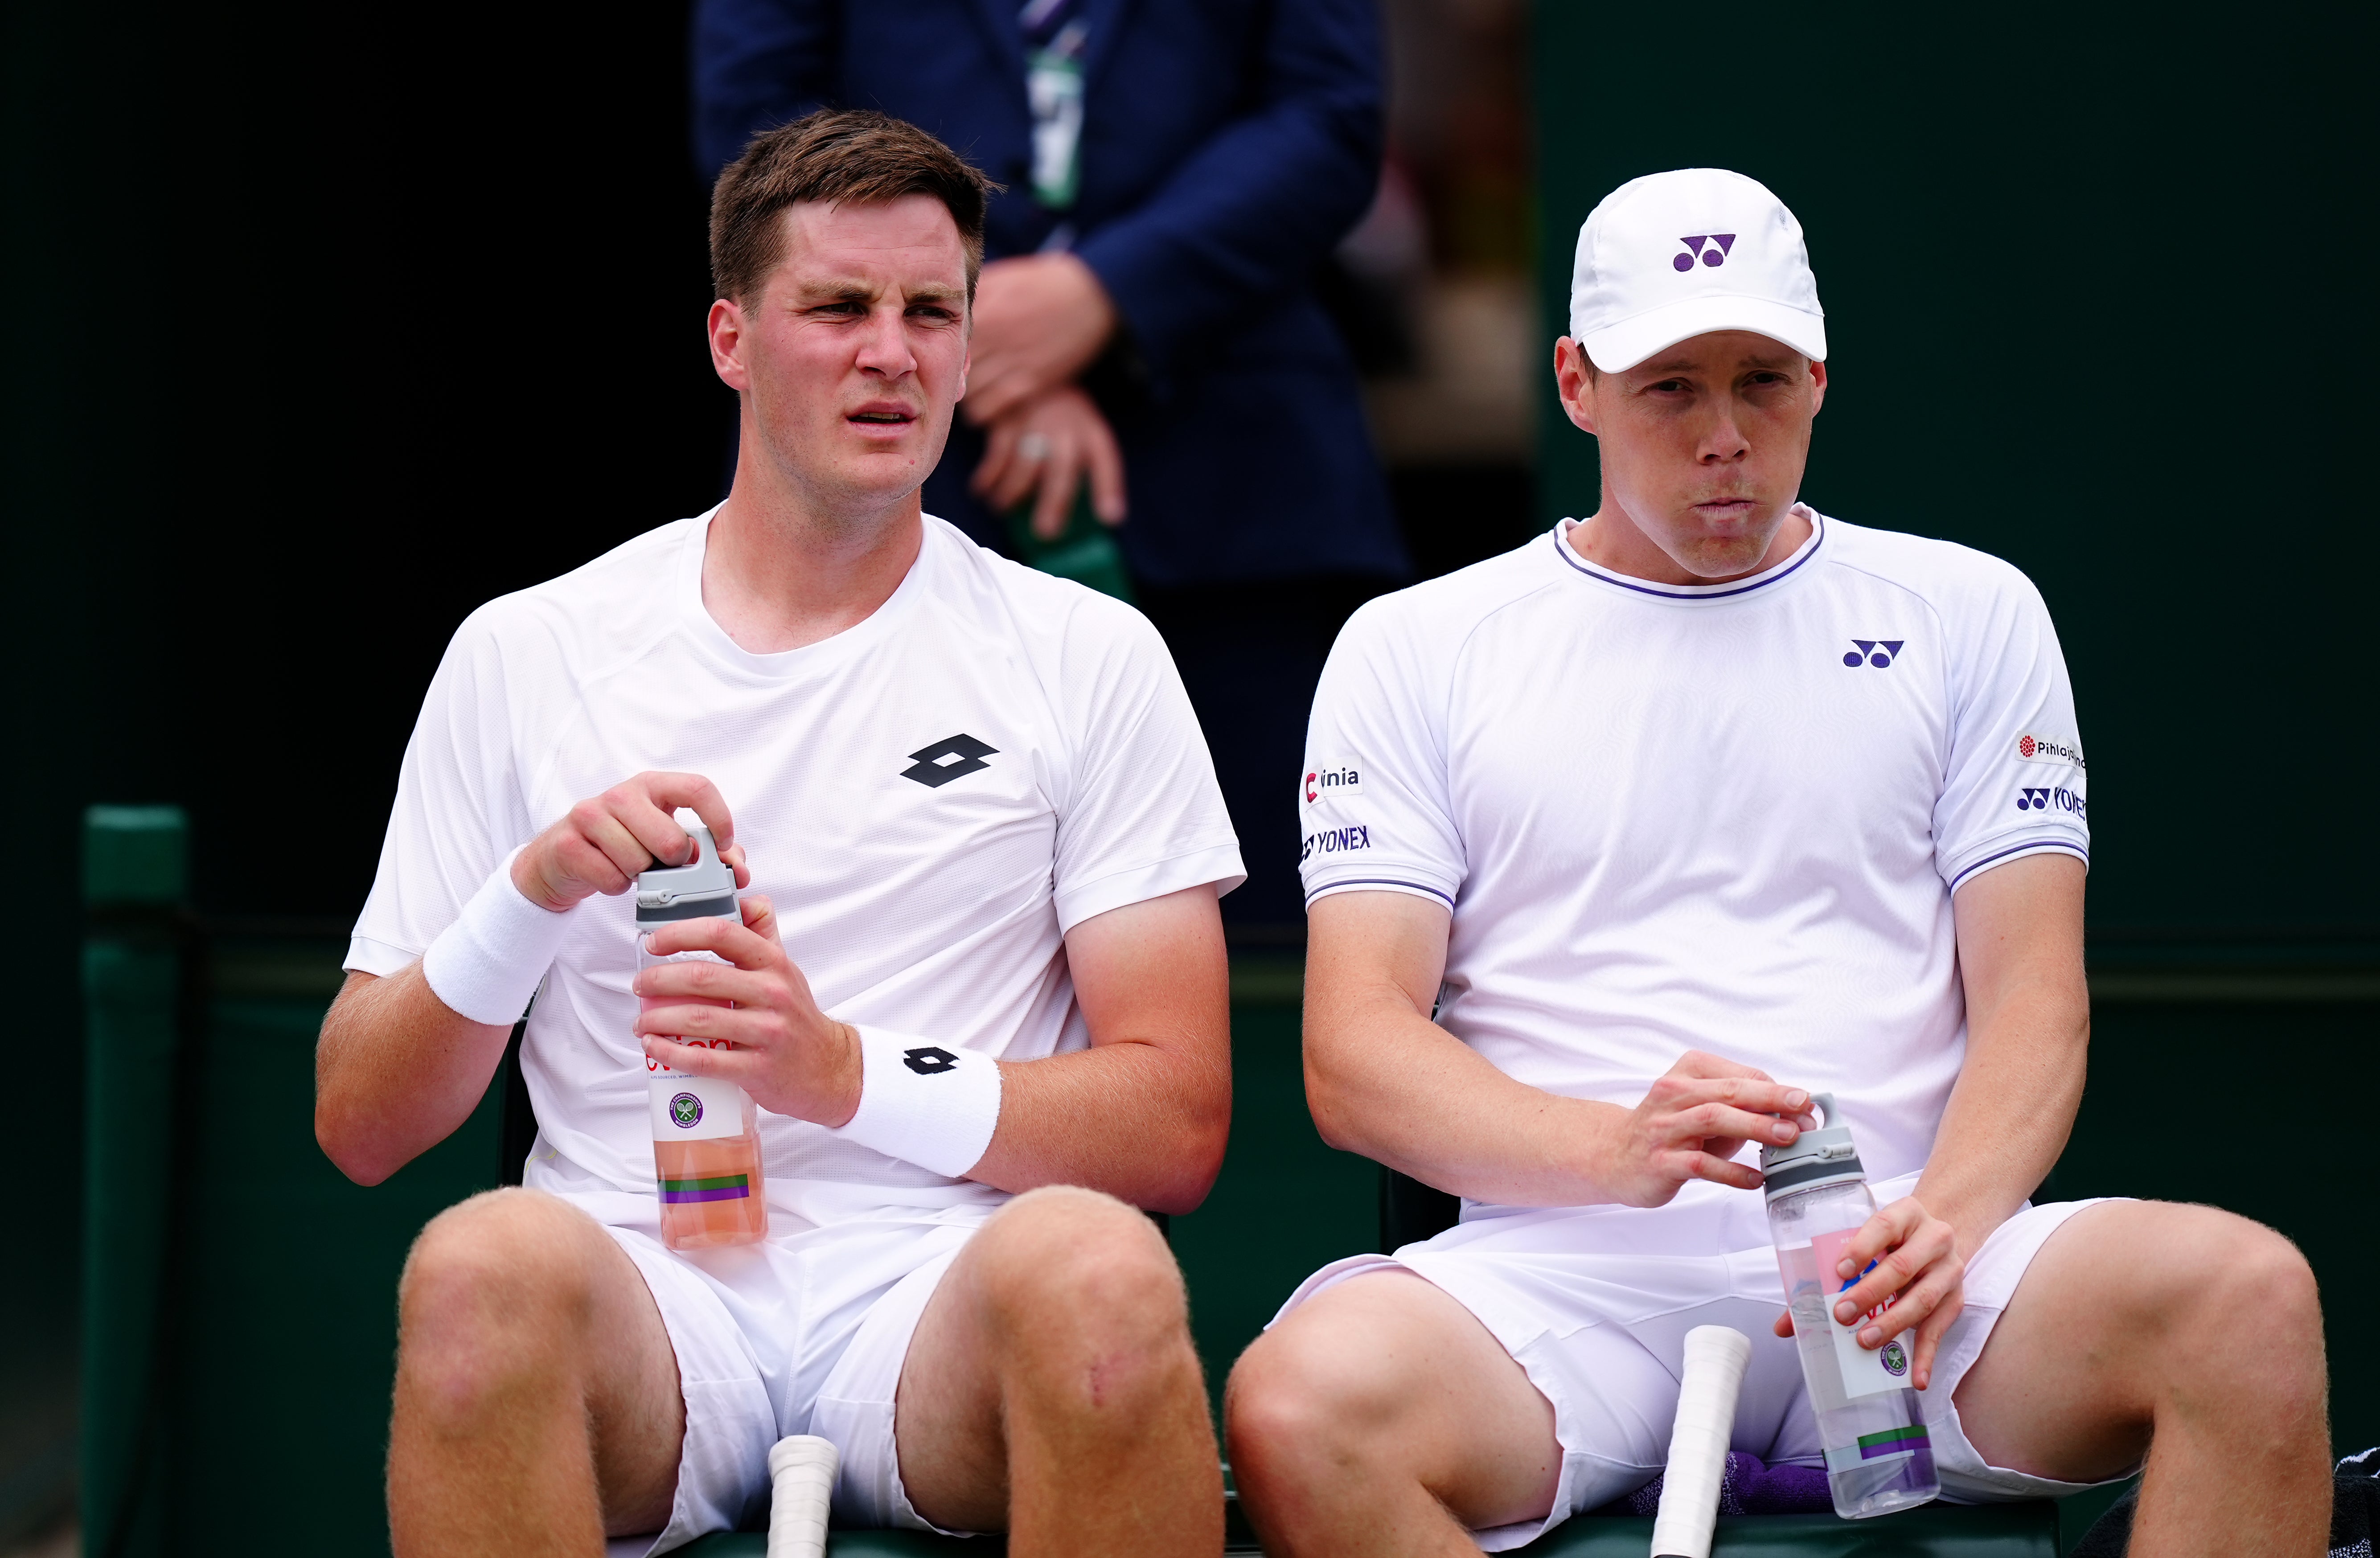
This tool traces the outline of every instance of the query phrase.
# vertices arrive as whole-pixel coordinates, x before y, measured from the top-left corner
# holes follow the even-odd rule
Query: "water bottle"
[[[764,1237],[769,1228],[757,1106],[742,1088],[725,1079],[692,1077],[648,1056],[649,1098],[663,1243],[674,1251],[753,1243]],[[710,917],[740,920],[733,868],[722,861],[708,828],[691,827],[697,853],[686,865],[672,868],[657,866],[638,874],[635,885],[638,970],[672,962],[725,962],[710,952],[696,950],[662,955],[650,950],[649,933],[674,921]],[[687,1004],[685,997],[640,997],[640,1010]],[[680,1042],[732,1050],[728,1041],[693,1038]]]
[[[1884,1310],[1881,1307],[1844,1326],[1832,1318],[1835,1297],[1859,1279],[1841,1279],[1836,1270],[1851,1240],[1877,1210],[1847,1126],[1840,1124],[1832,1094],[1818,1094],[1811,1102],[1822,1123],[1787,1146],[1764,1148],[1761,1156],[1767,1212],[1811,1405],[1816,1417],[1835,1511],[1846,1520],[1874,1516],[1932,1501],[1940,1492],[1919,1394],[1908,1382],[1912,1369],[1908,1333],[1873,1350],[1859,1346],[1857,1332]]]

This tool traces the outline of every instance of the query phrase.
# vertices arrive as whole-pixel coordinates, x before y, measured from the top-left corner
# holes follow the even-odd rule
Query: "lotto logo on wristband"
[[[909,1070],[921,1076],[932,1076],[949,1072],[956,1068],[959,1057],[936,1045],[909,1049],[904,1053],[904,1064]]]

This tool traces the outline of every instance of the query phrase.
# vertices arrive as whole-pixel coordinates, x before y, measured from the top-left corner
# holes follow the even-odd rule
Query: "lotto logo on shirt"
[[[1359,772],[1352,766],[1325,764],[1308,770],[1302,780],[1303,799],[1309,805],[1323,800],[1361,795],[1362,785]]]
[[[2078,769],[2086,769],[2083,754],[2075,743],[2028,733],[2019,736],[2014,752],[2021,761],[2067,765]]]
[[[1305,836],[1299,858],[1301,864],[1317,856],[1369,848],[1368,827],[1361,825],[1317,833]]]
[[[2055,809],[2069,812],[2087,821],[2087,802],[2084,797],[2062,787],[2027,787],[2020,790],[2015,804],[2018,810],[2046,810]]]

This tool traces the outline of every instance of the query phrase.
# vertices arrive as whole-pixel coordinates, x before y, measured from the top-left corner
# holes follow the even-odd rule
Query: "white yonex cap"
[[[1740,329],[1767,335],[1818,361],[1828,356],[1823,317],[1800,223],[1775,195],[1753,178],[1720,169],[1683,169],[1635,178],[1606,196],[1582,226],[1576,249],[1570,308],[1570,333],[1599,370],[1612,373],[1634,367],[1666,347],[1702,333]]]

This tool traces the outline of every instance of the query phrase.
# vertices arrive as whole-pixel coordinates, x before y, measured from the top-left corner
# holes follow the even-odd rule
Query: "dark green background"
[[[1683,166],[1728,166],[1767,183],[1803,221],[1827,316],[1830,382],[1803,496],[1824,512],[1861,524],[1948,538],[2005,556],[2030,574],[2049,602],[2070,663],[2093,780],[2094,929],[2301,935],[2380,926],[2368,896],[2375,869],[2372,511],[2374,214],[2368,6],[1962,7],[1557,4],[1535,11],[1546,357],[1540,398],[1542,518],[1591,513],[1597,497],[1593,439],[1568,425],[1552,397],[1550,342],[1564,332],[1574,235],[1597,200],[1632,176]]]

